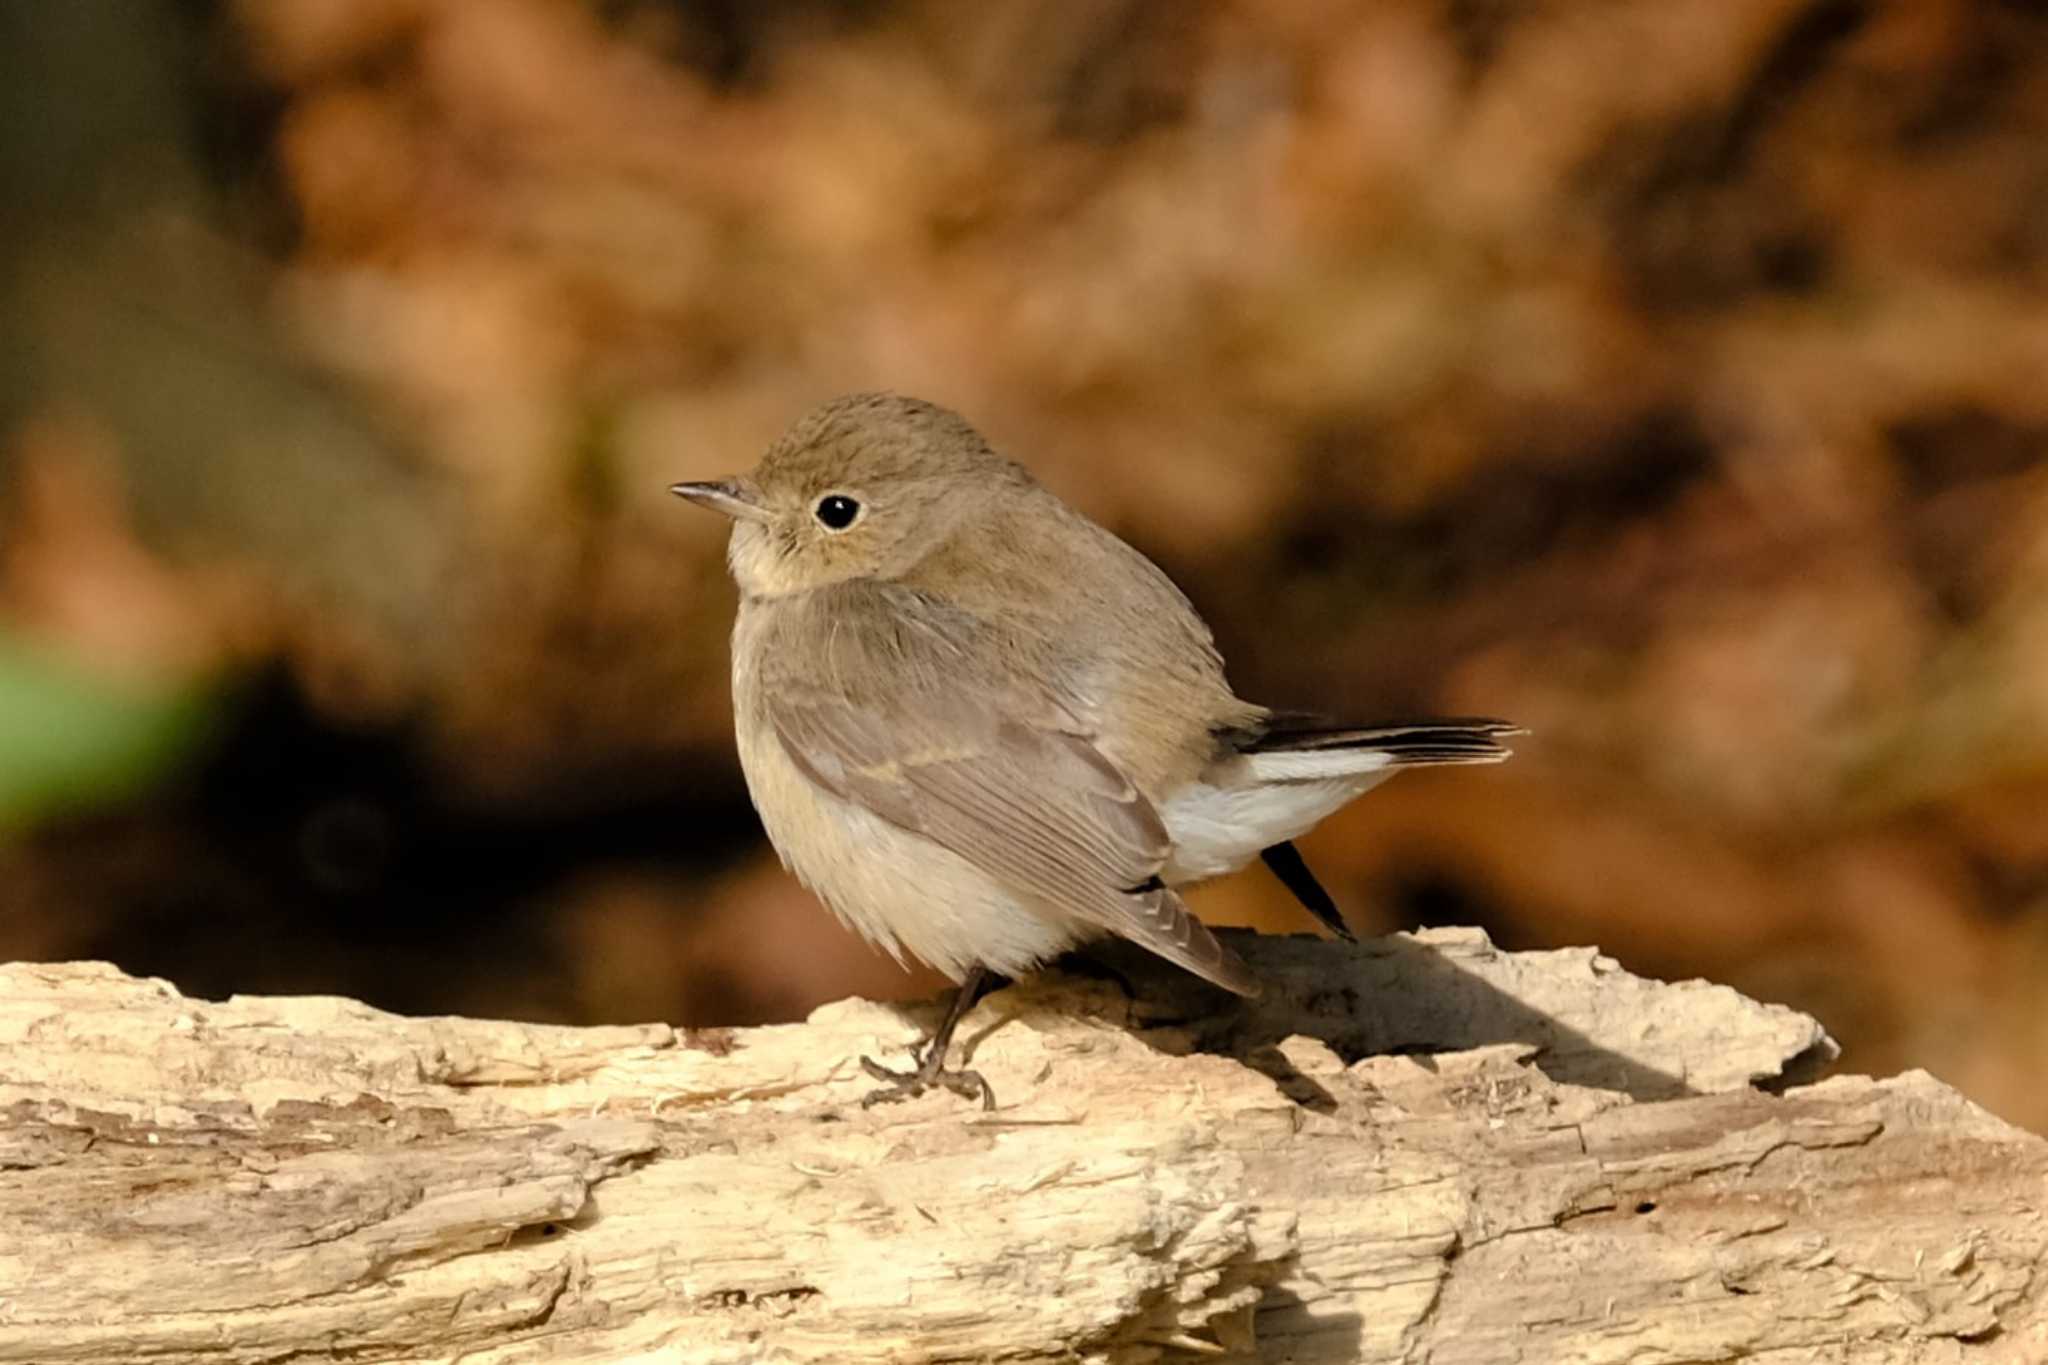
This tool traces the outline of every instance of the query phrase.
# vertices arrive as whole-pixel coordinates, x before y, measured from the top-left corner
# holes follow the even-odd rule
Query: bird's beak
[[[682,482],[671,485],[669,492],[737,520],[763,521],[769,519],[769,513],[752,490],[735,478],[699,482]]]

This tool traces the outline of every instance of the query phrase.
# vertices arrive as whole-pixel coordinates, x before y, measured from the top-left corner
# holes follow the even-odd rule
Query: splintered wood
[[[983,1001],[960,1035],[1002,1103],[991,1115],[946,1094],[864,1111],[859,1054],[900,1055],[935,1011],[845,1001],[794,1025],[745,1030],[571,1029],[463,1019],[407,1019],[329,998],[196,1000],[98,964],[0,966],[0,1362],[790,1362],[1251,1360],[1289,1362],[2039,1362],[2047,1360],[2048,1143],[1998,1122],[1925,1074],[1801,1083],[1833,1056],[1816,1023],[1717,986],[1644,982],[1591,951],[1505,954],[1466,930],[1352,946],[1304,939],[1241,941],[1269,992],[1242,1004],[1132,958],[1098,980],[1053,975]]]

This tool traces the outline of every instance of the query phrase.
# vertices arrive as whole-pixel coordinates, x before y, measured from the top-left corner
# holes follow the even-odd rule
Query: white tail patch
[[[1249,768],[1249,780],[1256,783],[1313,782],[1380,772],[1398,765],[1396,757],[1379,748],[1339,748],[1306,750],[1276,750],[1245,755],[1240,761]]]
[[[1214,766],[1204,777],[1175,791],[1160,808],[1174,848],[1161,878],[1176,885],[1219,876],[1242,867],[1264,849],[1306,832],[1328,815],[1391,775],[1396,765],[1383,753],[1353,750],[1244,755]]]
[[[1159,808],[1174,848],[1161,878],[1172,886],[1222,875],[1245,865],[1266,848],[1294,838],[1404,767],[1497,762],[1510,756],[1498,739],[1520,731],[1500,721],[1445,721],[1294,737],[1293,741],[1231,754],[1211,765],[1200,778],[1169,794]]]

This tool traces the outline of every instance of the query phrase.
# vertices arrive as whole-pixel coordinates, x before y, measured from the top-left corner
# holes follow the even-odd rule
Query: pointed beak
[[[669,487],[671,493],[736,520],[767,520],[768,512],[751,489],[734,478],[699,482],[679,482]]]

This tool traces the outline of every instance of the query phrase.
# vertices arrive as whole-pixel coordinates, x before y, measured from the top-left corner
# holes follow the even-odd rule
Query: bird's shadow
[[[1271,1077],[1284,1093],[1310,1109],[1331,1111],[1337,1100],[1288,1061],[1278,1044],[1297,1034],[1321,1041],[1347,1065],[1372,1056],[1409,1055],[1421,1058],[1499,1044],[1527,1044],[1533,1064],[1554,1082],[1619,1092],[1646,1102],[1700,1094],[1680,1076],[1654,1067],[1520,999],[1482,976],[1475,964],[1497,954],[1483,939],[1459,940],[1445,946],[1401,934],[1359,943],[1225,931],[1224,936],[1250,964],[1266,988],[1257,999],[1240,999],[1123,942],[1100,945],[1061,964],[1068,971],[1115,980],[1130,996],[1131,1025],[1139,1033],[1172,1029],[1177,1042],[1200,1052],[1231,1056]],[[1773,1090],[1815,1078],[1835,1054],[1825,1040],[1759,1084]]]

